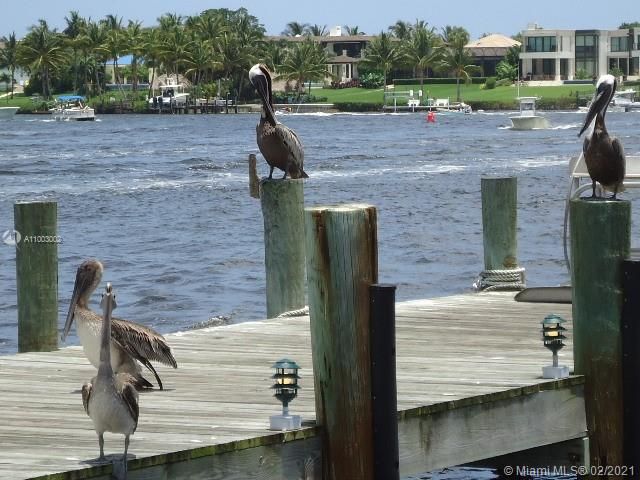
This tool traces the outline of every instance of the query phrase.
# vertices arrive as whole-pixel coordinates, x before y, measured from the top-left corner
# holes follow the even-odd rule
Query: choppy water
[[[119,314],[166,332],[186,329],[220,315],[234,322],[265,317],[262,223],[259,202],[248,196],[247,154],[257,152],[254,135],[257,115],[124,116],[104,115],[95,123],[54,122],[45,117],[20,115],[0,126],[0,233],[13,227],[13,202],[18,200],[53,199],[58,201],[59,262],[60,323],[64,319],[77,266],[85,257],[97,257],[105,262],[105,280],[112,281],[119,295]],[[398,299],[430,297],[467,291],[483,266],[480,197],[481,175],[517,175],[519,184],[519,261],[527,270],[528,285],[551,285],[569,281],[564,267],[561,240],[569,158],[581,150],[581,141],[576,136],[583,113],[548,113],[553,129],[523,132],[511,131],[507,113],[439,116],[436,124],[427,124],[424,114],[354,115],[289,115],[281,119],[297,131],[306,147],[306,169],[312,178],[304,185],[307,205],[347,202],[369,202],[379,208],[380,281],[398,283]],[[16,352],[17,325],[14,248],[0,243],[0,353]],[[608,128],[622,139],[628,155],[640,152],[640,113],[608,114]],[[269,171],[259,155],[261,174]]]

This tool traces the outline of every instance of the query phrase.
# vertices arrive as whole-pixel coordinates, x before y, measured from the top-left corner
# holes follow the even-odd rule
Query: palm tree
[[[347,25],[344,25],[345,33],[346,31],[347,35],[354,36],[365,35],[365,33],[361,31],[360,32],[359,26],[357,26],[351,27]]]
[[[42,94],[44,98],[49,98],[51,93],[51,76],[64,62],[64,49],[62,40],[59,34],[55,30],[50,30],[46,21],[41,19],[38,24],[31,27],[29,32],[18,45],[17,52],[18,64],[25,67],[30,73],[39,75],[42,85]]]
[[[162,60],[163,59],[167,66],[171,66],[172,73],[174,73],[176,78],[176,83],[179,83],[180,67],[186,64],[186,61],[189,56],[194,42],[183,26],[177,25],[172,27],[169,32],[164,32],[160,51]]]
[[[145,60],[145,64],[152,69],[152,75],[149,84],[149,88],[148,97],[151,98],[153,94],[153,87],[156,72],[161,65],[162,47],[161,33],[158,28],[150,28],[143,31],[143,56]]]
[[[83,47],[85,50],[85,65],[92,66],[96,87],[96,93],[101,95],[104,76],[101,77],[101,73],[104,74],[104,68],[108,59],[107,52],[104,46],[107,41],[107,31],[102,22],[99,23],[88,20],[83,36]],[[88,76],[85,76],[85,83],[86,85]]]
[[[142,23],[138,21],[131,21],[130,19],[128,25],[125,31],[125,42],[128,46],[128,50],[132,57],[131,68],[132,86],[133,92],[137,91],[138,81],[138,63],[144,54],[144,37]]]
[[[78,51],[80,47],[80,42],[78,41],[86,24],[86,20],[79,15],[78,11],[71,11],[69,17],[65,17],[66,27],[62,33],[67,39],[67,43],[71,49],[72,55],[71,59],[73,70],[73,88],[74,92],[78,92]]]
[[[318,36],[318,37],[327,35],[327,29],[326,25],[322,26],[320,26],[316,24],[308,26],[305,29],[305,33],[308,35],[314,36]]]
[[[278,71],[281,65],[284,63],[288,44],[286,40],[281,40],[279,41],[272,41],[266,42],[262,50],[259,54],[259,57],[264,64],[273,72]]]
[[[405,40],[409,38],[412,28],[411,24],[409,22],[398,20],[395,24],[388,27],[388,29],[392,35],[400,40]]]
[[[0,68],[7,68],[9,71],[10,80],[11,98],[13,98],[15,78],[15,71],[18,66],[18,60],[17,53],[18,45],[14,31],[5,41],[4,46],[0,51]]]
[[[480,67],[473,64],[473,57],[468,52],[465,47],[469,41],[469,34],[461,27],[451,27],[447,26],[443,33],[443,39],[446,38],[446,42],[442,58],[439,63],[440,69],[451,73],[455,76],[456,80],[457,101],[461,102],[460,85],[460,78],[466,81],[470,81],[472,74],[480,71]]]
[[[291,22],[287,23],[285,30],[282,33],[282,35],[295,37],[296,36],[302,36],[305,32],[305,31],[309,24],[304,23],[300,23],[296,21]]]
[[[389,34],[382,32],[370,42],[369,46],[365,49],[361,64],[367,67],[380,70],[384,76],[384,82],[386,88],[388,73],[400,63],[402,59],[402,54],[400,50],[400,46],[394,42]]]
[[[328,57],[326,52],[319,43],[317,43],[310,39],[306,39],[302,42],[295,43],[288,52],[283,63],[279,68],[277,78],[281,78],[290,81],[295,81],[299,100],[301,93],[304,89],[304,85],[305,81],[313,81],[321,80],[330,75],[327,69],[327,65]]]
[[[433,28],[427,28],[426,24],[417,22],[412,30],[408,39],[401,43],[401,49],[405,60],[414,70],[414,75],[420,79],[420,90],[423,91],[424,80],[425,72],[428,75],[429,68],[435,66],[442,56],[439,37],[435,33]]]

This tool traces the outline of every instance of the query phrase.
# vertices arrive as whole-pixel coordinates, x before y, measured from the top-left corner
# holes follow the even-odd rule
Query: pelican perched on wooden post
[[[108,283],[102,299],[103,317],[100,344],[100,364],[98,368],[98,374],[82,387],[82,396],[84,408],[87,414],[92,420],[99,440],[100,460],[105,460],[104,449],[104,432],[120,433],[125,435],[125,445],[123,461],[126,472],[127,454],[130,436],[134,433],[137,427],[139,414],[138,395],[134,385],[135,379],[127,373],[114,374],[111,365],[111,334],[112,310],[116,307],[114,294],[110,283]]]
[[[269,178],[271,178],[275,167],[284,171],[284,179],[288,174],[292,179],[303,178],[309,178],[303,169],[304,153],[302,144],[294,131],[276,120],[273,105],[271,74],[266,66],[262,64],[256,64],[250,69],[249,76],[251,82],[260,96],[263,104],[261,118],[257,128],[257,140],[258,146],[265,159],[270,166]]]
[[[579,137],[591,125],[595,118],[593,132],[585,138],[583,145],[583,153],[588,172],[592,180],[593,189],[592,198],[596,198],[596,182],[600,183],[604,190],[613,192],[612,200],[616,198],[617,193],[622,190],[622,185],[625,175],[625,157],[622,145],[618,139],[609,135],[605,125],[605,115],[609,104],[616,90],[617,82],[614,76],[609,74],[601,76],[597,83],[595,95],[586,117],[585,122],[578,135]]]
[[[164,388],[156,371],[150,362],[156,361],[177,369],[177,364],[169,346],[163,336],[149,328],[129,321],[113,318],[111,324],[111,347],[110,356],[112,370],[117,373],[127,373],[134,377],[138,389],[154,386],[142,376],[141,368],[137,361],[141,363],[153,373],[160,389]],[[74,319],[77,320],[77,333],[87,358],[95,367],[99,368],[100,362],[102,318],[90,309],[88,305],[90,297],[102,280],[103,264],[94,258],[85,261],[78,267],[71,301],[62,336],[63,342],[68,334]]]

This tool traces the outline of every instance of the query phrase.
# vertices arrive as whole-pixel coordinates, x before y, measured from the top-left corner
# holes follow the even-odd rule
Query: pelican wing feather
[[[304,150],[297,134],[291,129],[283,124],[279,123],[275,127],[275,131],[276,135],[286,147],[289,152],[290,157],[296,161],[302,170],[304,157]]]
[[[134,420],[135,424],[134,432],[137,427],[139,416],[139,410],[138,393],[135,387],[135,383],[136,379],[132,376],[126,373],[120,373],[115,376],[116,383],[116,387],[124,402],[131,416]]]
[[[112,340],[118,343],[120,347],[134,358],[144,363],[143,359],[159,362],[177,369],[177,363],[173,355],[170,347],[162,335],[149,328],[139,324],[120,319],[114,317],[112,320],[111,330]]]

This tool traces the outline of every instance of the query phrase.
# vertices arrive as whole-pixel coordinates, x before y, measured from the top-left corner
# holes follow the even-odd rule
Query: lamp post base
[[[542,368],[543,374],[543,378],[548,379],[558,379],[565,378],[569,377],[569,368],[566,366],[546,366]]]
[[[270,430],[285,431],[289,430],[293,430],[301,428],[301,417],[298,415],[281,415],[276,415],[270,416]]]

